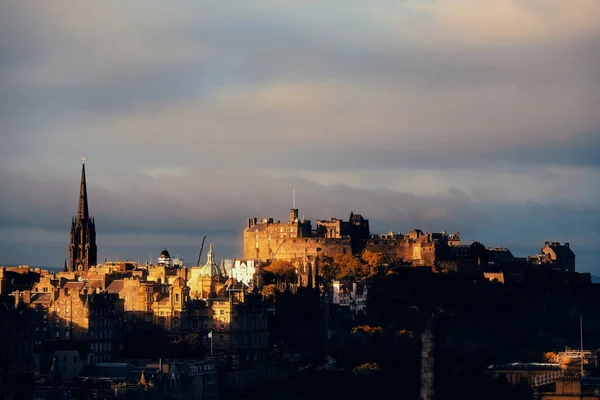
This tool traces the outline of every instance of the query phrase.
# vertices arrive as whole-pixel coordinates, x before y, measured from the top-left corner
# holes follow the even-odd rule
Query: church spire
[[[83,158],[82,168],[80,189],[79,202],[78,208],[77,219],[87,221],[89,218],[88,204],[87,193],[86,181],[85,168],[85,158]]]
[[[81,271],[86,271],[97,263],[97,253],[95,223],[89,214],[86,182],[85,165],[83,162],[82,168],[78,209],[76,218],[72,219],[69,249],[69,254],[68,267],[70,272]],[[85,161],[85,158],[81,160]]]

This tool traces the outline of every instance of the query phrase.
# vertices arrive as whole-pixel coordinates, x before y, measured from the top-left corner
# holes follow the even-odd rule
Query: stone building
[[[189,287],[191,297],[195,299],[205,299],[215,297],[219,295],[223,296],[226,278],[223,273],[220,266],[215,262],[212,244],[210,244],[209,251],[207,255],[207,261],[205,265],[201,267],[193,267],[188,270],[188,277],[187,284]]]
[[[311,222],[303,218],[298,220],[298,209],[290,209],[290,218],[287,222],[275,221],[271,218],[264,218],[259,222],[257,218],[250,218],[243,233],[244,249],[244,258],[267,262],[277,260],[291,261],[301,266],[303,260],[349,253],[357,254],[366,249],[381,253],[389,259],[399,258],[416,266],[434,266],[437,261],[456,261],[461,245],[459,233],[448,234],[444,232],[438,233],[429,233],[416,229],[406,234],[390,232],[386,234],[370,235],[369,221],[359,214],[351,213],[348,222],[334,217],[329,220],[318,220],[316,229],[312,229]],[[459,269],[455,264],[454,269]]]
[[[206,300],[207,308],[207,317],[204,322],[204,330],[211,333],[211,337],[204,335],[204,347],[222,355],[226,361],[226,365],[231,368],[241,368],[257,366],[267,361],[268,345],[267,341],[268,331],[266,309],[260,295],[246,294],[241,288],[230,290],[230,297],[210,299]]]
[[[89,215],[85,168],[83,163],[82,168],[78,209],[77,216],[72,219],[70,238],[68,266],[69,271],[73,272],[78,271],[86,271],[92,266],[97,265],[97,252],[95,222]]]
[[[549,263],[561,270],[571,271],[575,271],[575,255],[571,249],[569,243],[567,242],[562,245],[558,242],[545,242],[545,244],[540,253],[548,257],[550,261]]]
[[[89,348],[94,352],[94,361],[111,361],[113,354],[119,349],[120,330],[122,326],[123,310],[123,301],[119,299],[118,295],[111,294],[86,287],[86,282],[69,282],[60,288],[58,299],[53,303],[50,309],[51,316],[48,322],[48,329],[52,338],[64,340],[81,340],[89,342]]]
[[[308,256],[331,256],[358,251],[362,243],[369,235],[369,226],[368,221],[358,214],[350,214],[350,221],[343,221],[333,217],[330,221],[321,220],[317,221],[317,226],[314,231],[310,220],[298,219],[298,209],[290,209],[290,219],[286,222],[278,221],[274,222],[273,218],[263,218],[259,223],[257,218],[250,218],[243,234],[244,248],[244,258],[265,261],[274,260],[295,261],[300,260]]]

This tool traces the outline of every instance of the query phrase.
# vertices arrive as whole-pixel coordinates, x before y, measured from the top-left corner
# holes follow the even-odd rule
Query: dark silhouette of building
[[[83,164],[82,169],[78,209],[77,216],[72,219],[69,252],[69,271],[86,271],[97,263],[97,252],[95,223],[94,219],[89,216],[86,180],[85,169],[85,164]]]

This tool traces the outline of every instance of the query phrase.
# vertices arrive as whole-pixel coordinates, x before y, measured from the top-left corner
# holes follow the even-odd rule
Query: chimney
[[[565,246],[563,247],[570,248],[570,243],[569,242],[565,242],[564,245]]]

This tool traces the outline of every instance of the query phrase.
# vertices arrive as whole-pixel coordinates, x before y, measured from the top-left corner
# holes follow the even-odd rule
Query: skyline
[[[292,185],[296,186],[297,206],[308,219],[348,218],[351,209],[370,220],[372,233],[395,231],[459,231],[465,244],[476,238],[487,246],[507,247],[518,257],[538,252],[546,241],[571,242],[578,271],[599,274],[600,211],[597,206],[599,193],[600,116],[595,109],[600,100],[600,3],[593,0],[497,1],[485,4],[474,0],[389,2],[261,0],[234,6],[185,1],[166,4],[144,1],[91,3],[70,1],[54,4],[17,2],[0,4],[0,186],[0,265],[17,263],[61,267],[68,250],[69,224],[77,209],[80,157],[87,156],[90,213],[97,221],[98,260],[155,257],[164,247],[195,264],[203,234],[214,244],[217,258],[241,256],[242,231],[248,218],[271,216],[284,221],[292,202]]]

